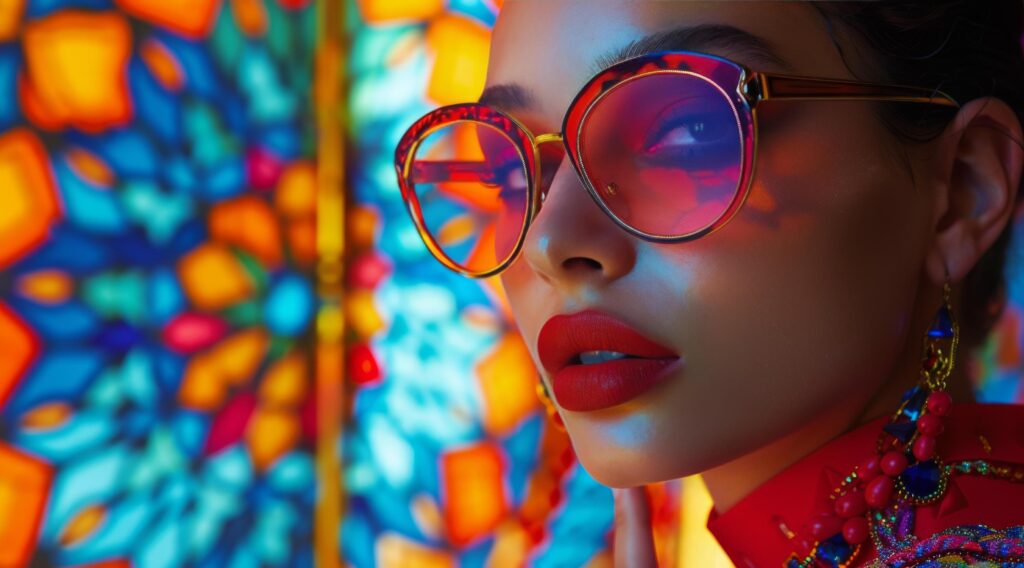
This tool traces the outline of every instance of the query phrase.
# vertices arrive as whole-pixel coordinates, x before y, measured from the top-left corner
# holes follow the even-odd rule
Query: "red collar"
[[[724,514],[712,513],[708,521],[708,528],[735,564],[740,567],[780,568],[795,548],[787,534],[807,534],[807,524],[814,516],[830,507],[829,495],[856,466],[874,451],[879,432],[888,418],[880,418],[831,441],[766,482]],[[981,459],[1024,464],[1024,405],[956,404],[945,420],[946,430],[939,438],[938,454],[947,462],[970,459]],[[932,505],[920,507],[915,533],[929,534],[951,526],[981,522],[999,529],[1024,520],[1024,484],[1009,484],[995,480],[981,485],[972,480],[965,483],[952,483],[944,498]],[[871,550],[858,556],[858,563],[875,555]],[[1007,497],[1022,507],[1008,506]],[[990,492],[1000,499],[986,500]]]

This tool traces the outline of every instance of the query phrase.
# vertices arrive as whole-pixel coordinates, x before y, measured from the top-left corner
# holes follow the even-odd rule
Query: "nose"
[[[528,231],[523,246],[522,255],[533,271],[554,285],[572,287],[584,284],[598,287],[606,285],[629,273],[635,265],[639,240],[618,226],[589,195],[568,158],[563,158],[553,176],[541,209]]]

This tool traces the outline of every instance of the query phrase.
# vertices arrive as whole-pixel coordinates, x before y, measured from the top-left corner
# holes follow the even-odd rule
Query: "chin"
[[[682,463],[674,463],[655,458],[660,452],[633,449],[629,450],[602,448],[591,451],[576,447],[576,454],[581,466],[599,483],[612,488],[627,488],[667,481],[699,473],[704,469],[699,463],[685,463],[691,460],[686,460]],[[678,460],[683,457],[677,450],[670,452],[671,456],[660,455]]]

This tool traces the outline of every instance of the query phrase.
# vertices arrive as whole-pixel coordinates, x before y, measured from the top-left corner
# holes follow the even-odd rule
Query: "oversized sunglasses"
[[[535,134],[510,115],[479,103],[456,104],[431,111],[410,127],[397,146],[395,163],[403,199],[426,246],[443,265],[466,276],[481,278],[499,274],[515,260],[543,200],[540,144],[560,142],[589,195],[625,231],[652,242],[679,242],[695,239],[720,229],[739,211],[750,190],[756,160],[758,104],[775,100],[865,100],[916,103],[958,108],[957,102],[940,91],[925,88],[753,72],[738,63],[707,54],[675,51],[650,54],[623,61],[602,71],[588,81],[569,106],[560,133]]]

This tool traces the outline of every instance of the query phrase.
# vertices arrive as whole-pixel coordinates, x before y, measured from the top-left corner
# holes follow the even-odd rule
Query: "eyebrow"
[[[773,66],[788,70],[792,67],[775,51],[767,40],[736,27],[718,24],[704,24],[693,26],[681,27],[646,35],[595,59],[591,70],[593,74],[624,60],[652,53],[667,51],[688,51],[701,52],[716,51],[742,56],[745,62],[755,66]],[[536,108],[538,104],[536,96],[528,89],[521,85],[512,83],[489,86],[483,92],[477,102],[506,110],[529,108]]]

